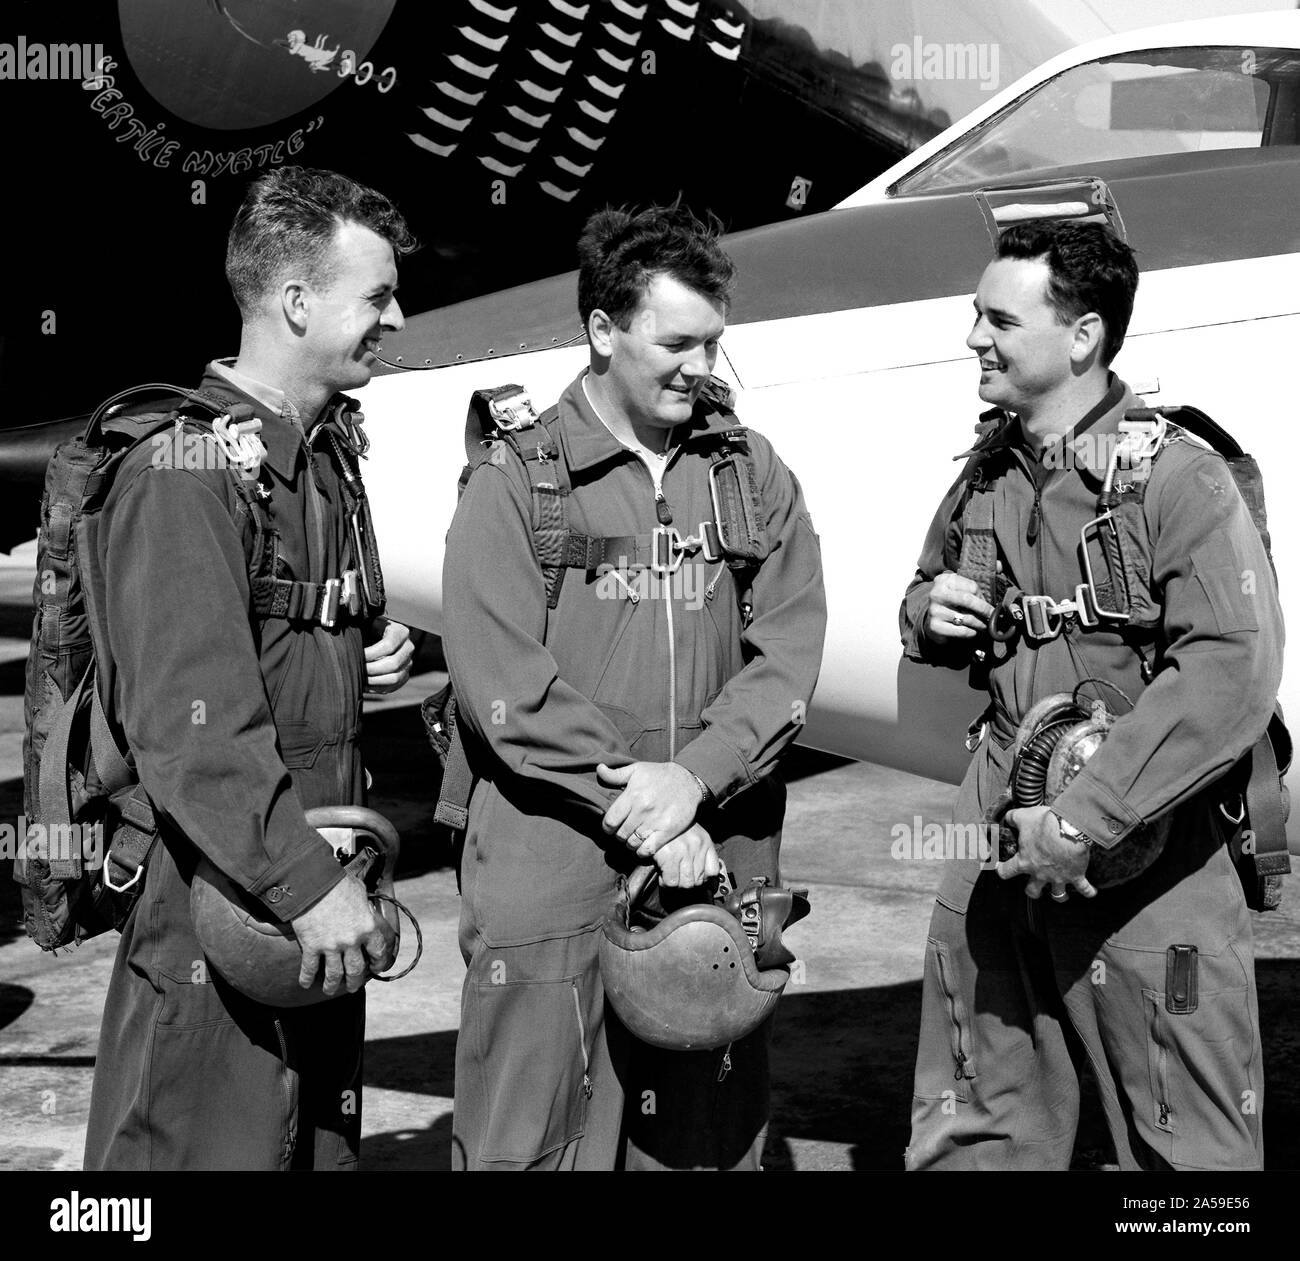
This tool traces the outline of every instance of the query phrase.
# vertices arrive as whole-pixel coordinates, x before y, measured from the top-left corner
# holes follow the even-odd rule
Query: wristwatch
[[[708,804],[712,798],[712,794],[709,788],[699,776],[688,770],[688,772],[697,784],[701,794],[701,805]]]
[[[1065,839],[1091,847],[1094,843],[1091,837],[1063,818],[1057,811],[1051,810],[1052,814],[1057,818],[1060,833]]]

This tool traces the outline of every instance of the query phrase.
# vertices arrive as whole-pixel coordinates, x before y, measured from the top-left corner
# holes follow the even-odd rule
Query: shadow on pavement
[[[445,1171],[449,1169],[452,1134],[452,1119],[450,1114],[443,1114],[428,1128],[393,1131],[363,1139],[360,1156],[361,1168],[366,1171],[399,1170],[426,1170]]]
[[[35,996],[33,991],[25,986],[0,982],[0,1030],[14,1022],[22,1016],[31,1005]]]

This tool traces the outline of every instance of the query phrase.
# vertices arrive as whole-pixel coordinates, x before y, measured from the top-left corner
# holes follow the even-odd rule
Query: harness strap
[[[133,769],[123,756],[112,733],[104,711],[98,687],[91,687],[91,752],[97,775],[110,795],[132,783],[135,778]]]
[[[72,727],[86,687],[93,670],[93,661],[87,668],[80,681],[61,709],[47,737],[42,756],[38,785],[40,814],[47,826],[70,824],[72,820],[67,777],[68,756]],[[49,858],[51,878],[64,880],[80,878],[82,870],[81,854],[65,859],[56,859],[52,853]]]
[[[443,770],[443,777],[434,814],[435,821],[459,832],[466,830],[468,823],[468,807],[474,780],[474,774],[469,764],[465,742],[459,731],[457,708],[453,695],[448,702],[445,722],[449,743]]]
[[[987,603],[995,606],[1001,603],[996,590],[997,541],[994,531],[992,494],[980,488],[971,495],[963,515],[963,538],[958,573],[976,583],[981,598]]]
[[[130,792],[114,802],[122,823],[115,831],[105,859],[104,884],[115,892],[120,893],[133,886],[139,880],[148,857],[158,837],[158,828],[155,814],[144,787],[137,782]],[[124,873],[125,879],[116,876],[117,871]]]
[[[1270,728],[1254,746],[1251,757],[1251,771],[1245,794],[1247,816],[1255,836],[1255,865],[1260,878],[1279,877],[1291,871],[1290,857],[1287,849],[1283,800],[1278,790],[1279,766],[1270,733],[1275,719],[1270,721]]]
[[[357,616],[362,610],[358,571],[349,569],[339,578],[331,578],[319,583],[305,581],[260,577],[252,582],[252,602],[255,613],[264,618],[310,621],[328,629],[336,625],[341,611]]]

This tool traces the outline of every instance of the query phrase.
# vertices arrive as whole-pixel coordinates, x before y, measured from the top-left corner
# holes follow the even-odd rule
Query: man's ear
[[[294,329],[300,333],[306,330],[313,295],[309,286],[298,280],[289,280],[284,283],[280,292],[281,307],[286,319]]]
[[[587,333],[589,342],[594,352],[604,358],[613,357],[612,339],[615,326],[611,318],[601,309],[591,311],[587,323]]]
[[[1070,356],[1073,363],[1081,364],[1088,360],[1095,352],[1100,352],[1105,340],[1105,325],[1101,317],[1096,312],[1090,312],[1077,319],[1074,337],[1070,350]]]

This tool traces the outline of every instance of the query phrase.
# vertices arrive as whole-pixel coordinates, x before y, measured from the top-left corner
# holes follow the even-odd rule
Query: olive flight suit
[[[1026,877],[1004,881],[974,860],[947,863],[929,931],[908,1168],[1066,1168],[1071,1158],[1079,1111],[1078,1063],[1087,1057],[1122,1168],[1255,1168],[1262,1162],[1262,1068],[1250,917],[1225,842],[1215,783],[1265,732],[1281,676],[1283,629],[1275,582],[1258,533],[1223,458],[1186,439],[1165,446],[1153,464],[1141,512],[1144,592],[1160,613],[1157,629],[1137,645],[1155,666],[1154,681],[1144,684],[1138,652],[1112,624],[1089,630],[1069,619],[1058,637],[1032,641],[1022,634],[988,672],[991,720],[959,792],[953,818],[958,825],[980,823],[1007,783],[1015,731],[1033,704],[1093,677],[1118,685],[1135,703],[1131,712],[1106,689],[1083,692],[1121,713],[1103,744],[1052,804],[1062,818],[1090,837],[1124,842],[1140,824],[1172,811],[1170,835],[1159,858],[1140,876],[1085,899],[1073,889],[1064,903],[1024,896]],[[995,477],[993,528],[1005,578],[1025,592],[1070,599],[1081,582],[1080,530],[1098,515],[1097,500],[1119,422],[1137,400],[1114,376],[1105,398],[1064,437],[1065,468],[1039,464],[1012,417],[982,442],[985,478]],[[936,575],[958,569],[970,464],[938,508],[900,614],[905,654],[915,661],[964,669],[987,638],[939,643],[926,634],[926,610]],[[1170,984],[1170,946],[1196,947],[1191,1003],[1179,1001],[1182,984]]]
[[[143,892],[123,930],[104,1011],[88,1127],[85,1166],[91,1170],[353,1168],[359,1148],[363,993],[300,1009],[274,1010],[238,994],[207,966],[189,914],[190,879],[204,855],[273,916],[288,922],[320,900],[344,874],[329,846],[303,818],[308,807],[362,802],[365,788],[359,741],[364,670],[363,627],[344,613],[332,630],[308,620],[261,619],[250,610],[250,524],[242,518],[232,472],[186,452],[213,451],[211,440],[167,432],[128,455],[106,501],[100,538],[115,686],[112,707],[162,828],[148,861]],[[207,394],[254,406],[267,452],[271,515],[281,540],[282,578],[322,582],[353,565],[338,471],[324,438],[309,444],[292,405],[282,394],[217,362],[211,365],[201,387]]]
[[[760,435],[748,432],[770,547],[746,594],[753,621],[744,627],[735,577],[726,564],[687,554],[671,579],[643,570],[567,571],[555,610],[549,610],[534,541],[529,477],[514,453],[481,462],[469,480],[449,533],[444,572],[444,644],[476,775],[462,864],[461,948],[467,963],[456,1064],[453,1164],[462,1168],[758,1167],[767,1116],[768,1024],[732,1046],[726,1072],[723,1052],[662,1052],[634,1041],[605,1006],[597,959],[597,940],[620,873],[635,861],[626,845],[601,830],[601,817],[619,793],[598,784],[596,766],[675,760],[702,779],[713,799],[698,815],[739,885],[760,874],[776,880],[785,788],[771,772],[797,733],[819,669],[825,617],[819,546],[797,482]],[[555,434],[573,486],[567,509],[569,530],[593,537],[647,536],[667,513],[684,537],[714,517],[708,490],[709,450],[736,419],[701,400],[690,423],[674,429],[658,496],[649,467],[608,431],[585,397],[581,376],[561,396]]]

